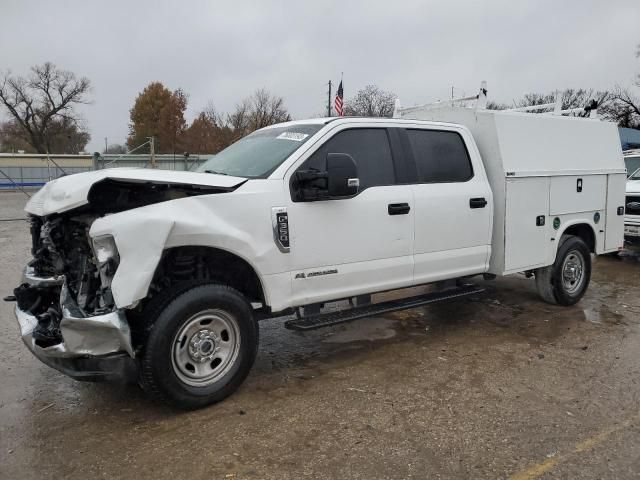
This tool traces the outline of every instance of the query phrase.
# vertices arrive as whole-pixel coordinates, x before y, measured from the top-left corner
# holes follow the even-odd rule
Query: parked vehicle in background
[[[628,150],[623,152],[624,160],[627,173],[627,177],[629,177],[635,173],[640,169],[640,150]]]
[[[626,188],[625,219],[624,234],[625,242],[630,245],[635,246],[640,245],[640,150],[624,151],[624,158],[628,176]]]
[[[25,345],[43,362],[77,379],[97,379],[132,371],[149,394],[182,407],[197,408],[224,398],[240,386],[252,366],[258,347],[257,319],[297,314],[284,323],[289,329],[306,330],[391,311],[482,292],[467,281],[474,275],[496,276],[522,272],[534,278],[541,297],[550,304],[573,305],[582,298],[590,282],[591,256],[622,249],[625,172],[616,125],[595,120],[453,107],[434,110],[414,108],[400,113],[401,119],[323,118],[279,124],[256,131],[207,161],[198,172],[169,172],[145,169],[110,169],[64,177],[46,184],[26,205],[31,221],[33,260],[27,265],[22,283],[15,291],[16,313]],[[414,298],[371,304],[372,293],[424,284],[438,285],[434,291]],[[348,299],[351,308],[336,312],[331,303]]]

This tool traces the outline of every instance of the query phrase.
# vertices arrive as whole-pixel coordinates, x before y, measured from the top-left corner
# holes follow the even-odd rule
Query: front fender
[[[143,207],[99,218],[91,225],[90,236],[113,235],[120,257],[120,263],[112,281],[111,288],[116,306],[120,308],[130,307],[146,296],[158,264],[165,249],[180,246],[204,246],[218,248],[236,255],[249,263],[262,283],[265,275],[286,271],[285,264],[274,262],[276,248],[272,235],[272,227],[269,214],[270,208],[269,204],[264,205],[264,211],[259,208],[247,208],[247,204],[235,199],[237,194],[228,194],[235,200],[224,201],[225,194],[184,198]]]
[[[92,225],[90,231],[90,237],[95,237],[108,234],[114,237],[120,258],[120,262],[112,281],[111,288],[115,304],[119,308],[129,307],[139,300],[145,297],[169,235],[174,226],[174,221],[161,215],[160,212],[150,212],[146,215],[134,214],[130,211],[97,219]]]

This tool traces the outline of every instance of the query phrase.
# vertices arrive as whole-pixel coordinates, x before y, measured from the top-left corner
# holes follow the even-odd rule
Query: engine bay
[[[91,239],[88,232],[91,224],[95,217],[90,215],[58,215],[49,217],[30,216],[30,226],[32,242],[31,250],[33,257],[27,268],[31,277],[44,280],[24,283],[14,290],[19,307],[37,317],[38,325],[34,332],[34,338],[40,346],[50,346],[62,341],[59,326],[62,315],[62,308],[60,304],[60,295],[63,287],[85,317],[111,312],[115,306],[110,288],[111,280],[117,267],[117,257],[101,262],[97,260],[91,247]]]

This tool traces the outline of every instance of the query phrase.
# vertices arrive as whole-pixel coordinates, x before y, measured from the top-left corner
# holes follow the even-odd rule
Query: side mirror
[[[358,193],[359,187],[359,180],[357,172],[357,167],[354,160],[350,155],[342,153],[328,153],[326,158],[327,172],[327,184],[329,197],[345,197],[352,196]]]

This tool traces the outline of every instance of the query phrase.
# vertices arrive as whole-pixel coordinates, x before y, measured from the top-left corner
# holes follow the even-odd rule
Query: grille
[[[626,198],[625,213],[628,215],[640,215],[640,196],[627,196]]]

